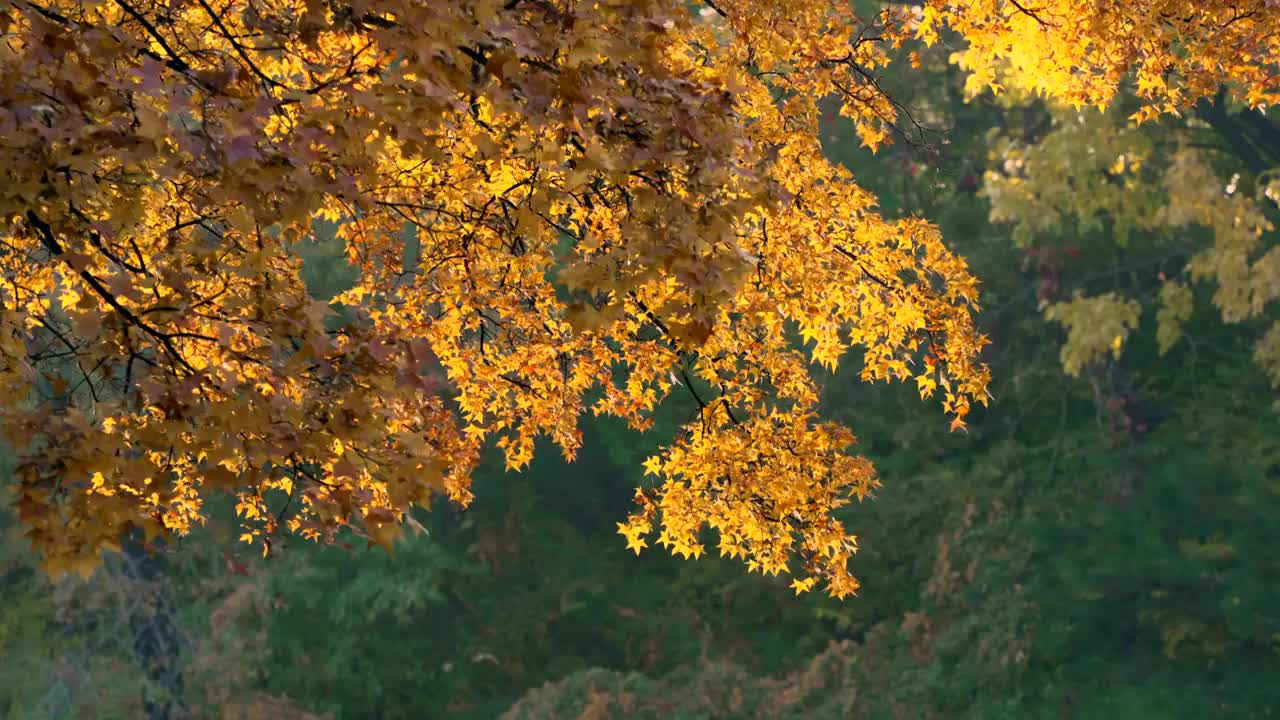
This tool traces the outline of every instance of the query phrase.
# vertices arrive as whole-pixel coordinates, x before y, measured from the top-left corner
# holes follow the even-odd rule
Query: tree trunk
[[[173,603],[164,569],[164,559],[159,553],[148,551],[139,538],[133,537],[125,544],[123,569],[132,593],[128,620],[133,642],[133,653],[143,672],[143,696],[144,716],[146,720],[181,720],[188,717],[183,700],[183,680],[181,662],[182,643],[175,624]]]

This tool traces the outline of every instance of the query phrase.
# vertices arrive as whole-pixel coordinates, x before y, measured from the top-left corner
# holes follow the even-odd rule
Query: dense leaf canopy
[[[971,73],[966,84],[970,92],[1008,87],[1035,92],[1079,106],[1105,106],[1127,85],[1145,104],[1132,115],[1137,120],[1149,119],[1166,112],[1175,113],[1198,100],[1214,96],[1225,82],[1251,107],[1274,105],[1280,98],[1275,62],[1280,44],[1274,30],[1280,19],[1280,6],[1271,0],[1153,0],[1137,3],[1119,3],[1106,0],[1052,0],[1020,2],[1016,0],[937,0],[925,4],[919,35],[927,41],[937,40],[939,26],[947,26],[963,35],[966,45],[954,59]]]
[[[246,540],[267,546],[281,527],[321,540],[348,526],[385,545],[398,535],[407,509],[439,492],[468,503],[471,472],[487,443],[502,449],[509,469],[527,466],[539,436],[575,456],[583,413],[617,416],[639,430],[677,387],[697,401],[694,417],[643,467],[657,479],[619,530],[637,552],[652,539],[685,556],[702,554],[701,529],[718,531],[718,550],[766,573],[795,572],[797,591],[823,580],[837,597],[857,589],[846,565],[857,541],[832,513],[878,484],[847,426],[819,419],[813,364],[830,369],[856,348],[865,380],[914,380],[923,396],[939,395],[956,428],[987,391],[973,275],[926,221],[878,215],[875,198],[820,152],[820,103],[832,102],[868,147],[924,137],[876,80],[895,49],[948,23],[970,42],[960,59],[979,87],[1006,82],[1075,102],[1105,104],[1131,69],[1147,114],[1177,111],[1229,81],[1254,106],[1272,100],[1275,9],[1263,2],[1251,10],[1171,4],[1119,15],[1107,3],[1030,8],[1015,2],[939,3],[914,14],[901,7],[859,18],[848,6],[815,1],[719,2],[697,11],[677,1],[118,0],[14,3],[1,17],[2,237],[3,432],[20,453],[18,510],[51,571],[88,570],[130,530],[180,535],[202,519],[210,490],[234,492]],[[301,274],[300,245],[322,227],[335,231],[358,273],[352,287],[327,302],[313,299]]]
[[[5,428],[24,456],[22,514],[55,571],[86,562],[131,526],[179,534],[199,519],[206,491],[222,486],[237,492],[248,539],[268,539],[279,523],[316,538],[353,522],[379,543],[391,540],[407,507],[440,490],[463,502],[482,442],[495,441],[512,469],[526,465],[541,434],[571,457],[581,443],[577,422],[583,411],[616,415],[643,429],[648,413],[679,384],[699,396],[700,411],[674,443],[646,466],[664,481],[622,529],[638,549],[653,520],[662,523],[659,541],[684,554],[700,554],[699,528],[719,529],[721,550],[775,574],[797,553],[842,596],[856,587],[845,566],[855,541],[829,513],[876,485],[870,466],[847,452],[849,430],[817,419],[810,358],[831,368],[851,345],[863,347],[867,379],[914,377],[927,392],[938,385],[958,422],[985,387],[971,319],[976,282],[931,226],[919,221],[887,222],[873,212],[873,198],[822,157],[816,137],[817,100],[836,93],[870,144],[885,138],[894,108],[866,73],[886,58],[866,34],[901,30],[891,14],[875,29],[818,3],[799,11],[790,3],[725,6],[733,22],[703,21],[678,3],[193,2],[21,3],[6,17],[11,41],[5,51],[6,395]],[[335,224],[360,278],[330,306],[309,298],[293,248],[320,219]],[[49,386],[35,402],[20,402],[38,379]],[[278,511],[265,501],[273,489],[285,496]]]

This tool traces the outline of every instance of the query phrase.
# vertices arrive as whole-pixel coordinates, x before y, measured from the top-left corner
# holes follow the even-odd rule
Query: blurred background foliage
[[[1271,220],[1277,214],[1271,173],[1280,166],[1280,127],[1262,116],[1213,105],[1186,119],[1133,128],[1123,112],[1083,114],[1018,97],[963,99],[961,80],[939,46],[911,76],[885,78],[887,88],[930,130],[873,155],[857,147],[850,128],[831,118],[823,142],[881,199],[886,214],[930,217],[982,277],[994,400],[964,434],[948,433],[946,418],[907,387],[863,386],[849,369],[826,382],[825,411],[851,424],[885,480],[878,497],[848,512],[863,547],[855,561],[862,596],[840,603],[816,594],[795,597],[782,578],[761,578],[715,557],[683,562],[651,550],[635,558],[614,532],[642,478],[640,462],[689,408],[673,407],[647,436],[606,421],[586,421],[586,450],[572,465],[545,451],[523,474],[503,474],[497,461],[478,477],[474,507],[462,513],[441,502],[390,555],[357,540],[338,548],[282,539],[264,559],[236,545],[230,513],[155,557],[116,557],[91,579],[53,585],[36,571],[12,516],[0,514],[0,716],[11,719],[176,717],[245,718],[929,718],[1264,718],[1280,712],[1280,563],[1280,415],[1264,352],[1275,303],[1235,314],[1221,295],[1231,278],[1187,268],[1224,241],[1212,218],[1171,218],[1169,208],[1191,189]],[[322,232],[302,246],[310,287],[327,298],[351,280],[341,249]],[[169,699],[163,711],[141,704],[147,683]],[[1178,157],[1195,152],[1199,175],[1171,171]],[[1250,258],[1276,248],[1275,232],[1266,230]]]

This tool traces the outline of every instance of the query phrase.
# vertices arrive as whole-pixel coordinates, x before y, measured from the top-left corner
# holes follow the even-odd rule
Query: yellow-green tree
[[[1161,261],[1144,269],[1161,283],[1158,293],[1146,298],[1120,296],[1114,292],[1091,296],[1080,289],[1068,300],[1064,290],[1042,296],[1046,317],[1068,329],[1062,355],[1065,370],[1073,375],[1106,355],[1119,355],[1130,333],[1139,327],[1143,304],[1152,306],[1157,346],[1162,355],[1179,342],[1194,310],[1194,287],[1210,288],[1212,302],[1224,322],[1236,324],[1261,320],[1262,329],[1255,336],[1255,358],[1275,385],[1280,385],[1280,322],[1267,321],[1280,298],[1280,248],[1274,240],[1272,216],[1280,196],[1280,149],[1276,127],[1255,111],[1200,104],[1199,112],[1184,120],[1168,119],[1139,127],[1120,110],[1079,112],[1059,105],[1051,115],[1051,128],[1032,143],[1013,137],[1002,138],[993,146],[984,191],[991,203],[991,219],[1013,224],[1016,241],[1033,251],[1039,240],[1064,233],[1109,235],[1113,248],[1136,250],[1141,245]]]

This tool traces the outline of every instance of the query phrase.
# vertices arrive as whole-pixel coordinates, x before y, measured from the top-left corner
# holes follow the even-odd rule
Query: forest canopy
[[[266,548],[281,530],[329,541],[344,527],[389,546],[402,531],[408,510],[440,494],[468,503],[471,474],[486,447],[500,449],[510,470],[527,467],[540,437],[571,458],[580,450],[584,415],[611,415],[642,431],[669,395],[690,395],[696,412],[643,467],[652,479],[618,529],[637,553],[652,540],[685,557],[703,554],[703,528],[717,531],[713,551],[843,598],[859,587],[846,566],[858,543],[836,511],[874,492],[879,480],[846,425],[819,416],[817,374],[857,361],[863,381],[908,380],[963,427],[973,405],[989,401],[974,274],[926,219],[887,217],[849,170],[824,156],[820,129],[831,112],[848,120],[864,146],[940,143],[879,81],[890,62],[917,63],[916,45],[953,42],[970,91],[1032,92],[1069,105],[1106,107],[1125,86],[1134,92],[1127,121],[1148,121],[1230,98],[1261,110],[1275,101],[1279,6],[1259,3],[941,2],[868,12],[814,0],[713,3],[369,0],[116,0],[112,2],[15,2],[2,15],[0,239],[0,429],[18,454],[16,509],[51,573],[86,572],[134,531],[149,539],[183,534],[203,519],[211,492],[232,492],[245,540]],[[1251,257],[1267,224],[1213,194],[1134,222],[1223,229],[1194,272],[1219,284],[1226,319],[1255,315],[1280,291],[1280,253]],[[319,299],[303,278],[303,248],[319,231],[336,235],[355,274],[348,290]],[[991,198],[1083,215],[1079,199],[1026,182],[1049,161],[1006,164],[1006,182],[989,182]],[[1137,319],[1122,297],[1105,297],[1109,332],[1068,345],[1067,372],[1118,346]],[[1090,330],[1094,297],[1051,308],[1050,319]],[[1123,152],[1097,171],[1122,182],[1141,179],[1142,153]],[[1172,338],[1187,299],[1173,286],[1161,332]],[[1194,164],[1175,160],[1162,172],[1199,188]],[[1280,358],[1280,338],[1260,345],[1259,360]]]

